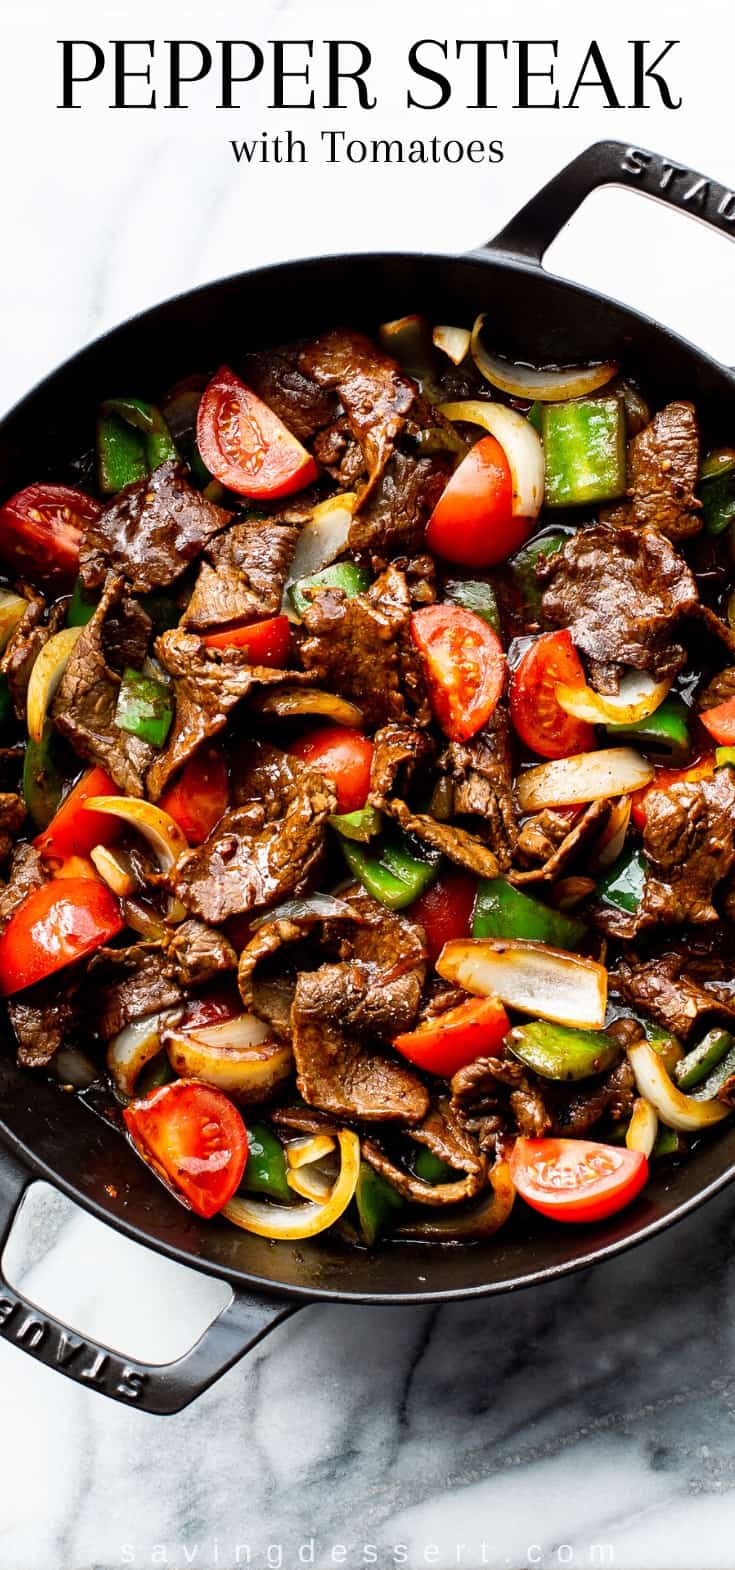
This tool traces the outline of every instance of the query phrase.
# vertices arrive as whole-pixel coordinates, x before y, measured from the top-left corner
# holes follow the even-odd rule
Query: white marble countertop
[[[728,1194],[648,1247],[563,1283],[508,1298],[434,1310],[311,1307],[295,1316],[184,1414],[159,1420],[117,1407],[0,1344],[0,1570],[114,1570],[126,1564],[207,1570],[336,1564],[509,1570],[610,1565],[621,1570],[732,1570],[735,1514],[735,1394],[733,1198]],[[28,98],[21,73],[9,69],[11,45],[37,51],[41,83],[50,84],[58,9],[36,0],[6,7],[0,123],[6,140],[3,179],[8,226],[0,252],[0,411],[45,371],[109,324],[184,287],[255,262],[350,247],[462,250],[490,235],[567,157],[601,134],[641,140],[724,180],[733,175],[719,133],[725,129],[727,48],[705,55],[695,21],[679,3],[667,7],[666,30],[687,43],[691,82],[682,114],[579,115],[527,127],[508,115],[493,116],[492,133],[507,137],[507,159],[497,170],[236,169],[226,138],[261,130],[259,109],[241,115],[234,130],[201,124],[70,122]],[[130,1354],[164,1361],[184,1350],[223,1303],[227,1289],[128,1244],[41,1185],[31,1192],[6,1257],[12,1279],[40,1304]],[[590,203],[552,257],[558,269],[643,305],[730,363],[735,359],[735,325],[730,311],[733,254],[725,242],[650,205],[613,192]],[[349,32],[379,45],[395,30],[403,38],[447,28],[438,1],[403,9],[351,4]],[[130,34],[137,5],[88,7],[64,5],[67,36],[118,36],[123,15]],[[258,34],[304,24],[305,7],[257,4]],[[164,2],[158,36],[175,16],[202,37],[203,9]],[[405,117],[394,102],[370,124],[371,135],[406,132]],[[574,0],[560,25],[564,34],[590,35],[583,5]],[[238,36],[242,7],[220,4],[217,36]],[[463,0],[451,8],[468,37],[485,8]],[[636,25],[662,31],[651,1],[636,8]],[[529,35],[544,36],[543,6],[526,5]],[[309,33],[325,22],[339,13],[328,5],[309,7]],[[458,112],[442,133],[469,135],[470,119]]]

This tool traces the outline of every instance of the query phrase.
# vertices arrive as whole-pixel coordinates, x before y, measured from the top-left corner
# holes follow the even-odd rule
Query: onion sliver
[[[329,498],[315,506],[299,536],[284,592],[282,608],[292,621],[299,623],[300,619],[295,611],[288,590],[293,583],[313,575],[332,563],[347,547],[356,497],[355,493],[343,493]]]
[[[103,845],[98,845],[90,850],[90,858],[98,875],[112,890],[120,898],[127,897],[134,893],[138,885],[130,870],[113,850]]]
[[[229,1045],[212,1045],[197,1035],[179,1030],[165,1033],[164,1044],[172,1067],[180,1077],[198,1080],[219,1089],[240,1103],[257,1104],[266,1101],[293,1072],[293,1057],[290,1045],[271,1040],[245,1047]]]
[[[350,1204],[356,1189],[360,1166],[360,1139],[354,1132],[344,1130],[337,1133],[341,1162],[338,1176],[324,1204],[314,1202],[295,1207],[279,1207],[242,1196],[236,1196],[223,1207],[222,1216],[240,1228],[263,1237],[286,1241],[299,1240],[319,1234],[337,1221]]]
[[[471,333],[469,329],[445,325],[435,326],[432,335],[434,346],[447,355],[455,365],[459,365],[466,357],[471,345]]]
[[[658,1128],[658,1115],[651,1103],[641,1096],[635,1100],[631,1117],[626,1134],[626,1147],[649,1157],[654,1147]]]
[[[185,1033],[197,1042],[216,1049],[228,1048],[236,1050],[243,1050],[260,1045],[271,1039],[271,1028],[265,1021],[250,1013],[243,1012],[229,1019],[221,1020],[214,1025],[188,1028],[184,1026]]]
[[[524,1013],[557,1023],[594,1030],[603,1029],[606,1013],[608,980],[606,968],[594,961],[534,941],[507,939],[453,940],[445,944],[436,963],[438,974],[475,995],[499,998],[505,1004]]]
[[[500,1159],[489,1173],[489,1187],[470,1205],[458,1211],[453,1207],[429,1219],[402,1224],[394,1229],[395,1235],[418,1240],[445,1242],[477,1240],[492,1236],[509,1218],[512,1210],[515,1192],[508,1162]]]
[[[538,369],[516,364],[489,354],[480,340],[486,317],[483,312],[476,318],[471,335],[471,352],[477,368],[489,383],[509,395],[534,400],[552,402],[575,398],[595,391],[611,380],[619,368],[616,363],[610,362],[584,367],[574,367],[562,369]]]
[[[535,519],[543,503],[545,472],[543,448],[538,434],[525,417],[510,407],[485,400],[463,400],[440,405],[440,412],[451,421],[462,421],[479,425],[496,438],[503,449],[511,472],[512,490],[512,512],[514,516]]]
[[[6,589],[0,589],[0,651],[4,650],[11,637],[17,628],[28,607],[28,600]]]
[[[667,1127],[684,1132],[695,1132],[721,1121],[732,1113],[732,1108],[716,1098],[702,1101],[683,1093],[672,1081],[661,1059],[647,1042],[641,1040],[627,1049],[627,1055],[634,1073],[639,1095],[647,1100]]]
[[[287,1161],[290,1168],[294,1170],[318,1161],[335,1149],[335,1142],[332,1136],[324,1133],[298,1138],[290,1142],[286,1148]]]
[[[594,723],[634,723],[649,717],[663,702],[671,686],[671,678],[656,681],[649,673],[631,670],[622,677],[618,692],[613,695],[600,694],[585,684],[578,687],[558,684],[555,690],[556,699],[565,712],[579,719]]]
[[[323,1204],[328,1200],[334,1185],[334,1176],[329,1176],[317,1167],[312,1164],[303,1167],[287,1171],[287,1182],[292,1191],[304,1199],[311,1200]]]
[[[599,838],[592,846],[588,853],[586,862],[587,870],[593,872],[611,866],[622,852],[631,816],[631,797],[627,795],[621,797],[612,804],[607,822]]]
[[[550,807],[565,806],[628,794],[648,785],[654,777],[654,767],[641,754],[628,746],[578,754],[533,767],[522,774],[517,783],[517,799],[522,812],[531,813]]]
[[[257,697],[252,706],[260,712],[274,713],[280,716],[305,715],[318,715],[331,719],[335,723],[354,728],[360,728],[363,722],[362,709],[335,694],[309,687],[283,687]]]
[[[34,742],[40,743],[48,710],[62,678],[72,652],[83,629],[79,627],[69,627],[62,630],[49,638],[38,654],[32,668],[27,691],[27,723],[29,735]]]
[[[270,925],[279,921],[332,920],[347,919],[355,921],[356,917],[355,909],[344,901],[331,895],[313,894],[285,901],[260,915],[249,924],[252,932],[266,925]]]
[[[124,1096],[131,1098],[134,1094],[135,1083],[144,1066],[162,1050],[161,1034],[165,1023],[172,1024],[178,1016],[176,1012],[157,1013],[131,1022],[109,1041],[107,1048],[107,1066],[117,1090]]]
[[[83,804],[85,809],[107,813],[120,819],[139,831],[148,842],[156,857],[161,871],[165,873],[169,872],[182,854],[189,849],[188,843],[179,826],[165,811],[149,802],[137,798],[100,796],[88,798]],[[174,896],[170,896],[168,903],[168,921],[181,922],[186,914],[185,908]]]

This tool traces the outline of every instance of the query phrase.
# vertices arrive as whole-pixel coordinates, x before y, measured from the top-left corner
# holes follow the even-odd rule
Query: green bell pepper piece
[[[446,1162],[437,1156],[426,1147],[420,1147],[414,1160],[413,1167],[416,1176],[426,1182],[435,1185],[456,1181],[460,1175]]]
[[[7,731],[14,717],[14,706],[7,679],[5,675],[0,672],[0,733]]]
[[[115,713],[115,722],[118,728],[143,740],[158,748],[164,746],[173,718],[173,704],[167,687],[161,682],[134,669],[126,668],[118,695]]]
[[[92,618],[97,606],[97,601],[86,598],[81,580],[77,578],[67,611],[67,625],[71,627],[87,625]]]
[[[379,833],[382,827],[382,814],[375,807],[368,806],[345,814],[331,814],[328,820],[333,828],[347,839],[365,844],[373,837]]]
[[[733,1037],[727,1030],[715,1028],[707,1032],[700,1042],[674,1066],[674,1079],[681,1090],[688,1092],[705,1079],[719,1064],[725,1055],[735,1044]]]
[[[139,596],[139,602],[150,617],[157,634],[177,627],[181,618],[182,610],[173,595],[162,590],[152,592]]]
[[[604,730],[615,744],[629,740],[642,750],[677,766],[686,762],[692,749],[688,725],[689,711],[681,698],[676,695],[668,695],[654,712],[645,719],[630,723],[607,723]]]
[[[360,1226],[366,1243],[371,1246],[396,1224],[405,1208],[405,1203],[401,1195],[379,1174],[367,1163],[363,1161],[360,1166],[355,1196]]]
[[[29,814],[37,829],[42,830],[46,828],[55,814],[62,799],[64,781],[58,757],[58,738],[51,721],[46,721],[40,743],[28,738],[25,751],[22,786],[23,796]]]
[[[241,1185],[250,1192],[262,1193],[281,1201],[289,1203],[293,1201],[294,1195],[287,1182],[287,1165],[285,1153],[281,1143],[268,1127],[257,1123],[248,1125],[248,1157]]]
[[[162,1051],[147,1063],[141,1071],[135,1090],[136,1097],[146,1095],[155,1089],[173,1081],[176,1077],[169,1060],[166,1052]]]
[[[389,909],[400,910],[411,904],[434,880],[437,875],[441,859],[440,853],[426,849],[423,858],[413,853],[407,836],[396,834],[384,840],[369,852],[356,843],[340,836],[340,845],[347,864],[354,875],[374,898]]]
[[[582,1080],[603,1072],[619,1059],[621,1052],[620,1045],[603,1031],[595,1032],[554,1024],[547,1021],[535,1021],[513,1028],[505,1040],[515,1057],[544,1078],[555,1080]]]
[[[692,1094],[694,1100],[706,1100],[715,1098],[726,1082],[735,1075],[735,1039],[718,1063],[710,1070],[704,1081],[700,1081],[697,1088]]]
[[[702,505],[705,531],[712,535],[720,535],[735,519],[735,450],[727,448],[712,452],[702,463],[697,493]]]
[[[472,612],[483,620],[496,634],[501,635],[501,626],[497,598],[493,586],[482,580],[455,580],[445,584],[444,595],[446,599]]]
[[[610,869],[606,871],[598,881],[596,891],[598,899],[613,905],[631,914],[635,913],[643,897],[647,870],[646,857],[637,849],[624,849]]]
[[[537,620],[541,613],[542,588],[538,580],[536,569],[539,560],[557,553],[565,545],[568,535],[559,531],[551,531],[532,538],[517,552],[509,560],[508,565],[512,580],[529,616]]]
[[[715,768],[727,766],[735,766],[735,747],[731,746],[721,746],[715,748]]]
[[[658,1131],[651,1154],[651,1159],[655,1160],[680,1156],[684,1154],[688,1148],[688,1143],[682,1134],[659,1123]]]
[[[529,423],[539,436],[542,436],[543,424],[543,404],[536,400],[528,411],[526,417]]]
[[[624,406],[618,397],[601,397],[544,405],[542,412],[542,433],[545,463],[545,504],[550,508],[586,505],[611,500],[624,495],[626,488],[626,430]]]
[[[178,458],[178,452],[165,420],[156,406],[133,398],[108,399],[102,404],[98,421],[97,438],[99,483],[103,494],[113,494],[127,485],[145,477],[167,460]]]
[[[575,949],[586,933],[586,927],[579,919],[551,908],[514,887],[502,877],[479,881],[473,913],[472,938],[520,938],[543,942],[562,949]]]
[[[289,591],[294,608],[299,616],[303,615],[311,603],[311,597],[304,593],[305,589],[336,588],[342,591],[348,599],[368,589],[371,580],[366,570],[349,561],[342,561],[333,564],[310,576],[301,579],[291,585]]]

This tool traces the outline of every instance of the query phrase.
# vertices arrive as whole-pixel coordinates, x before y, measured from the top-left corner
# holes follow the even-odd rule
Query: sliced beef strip
[[[713,902],[713,894],[735,865],[735,781],[731,769],[716,770],[712,780],[678,782],[663,790],[652,790],[647,797],[643,849],[649,865],[637,924],[639,930],[651,925],[714,922],[720,918]]]
[[[423,543],[427,523],[451,474],[451,463],[444,457],[416,457],[410,453],[394,452],[365,504],[355,511],[350,529],[348,542],[351,550],[386,552],[390,554],[419,549]]]
[[[439,765],[451,786],[452,798],[451,815],[472,820],[472,830],[493,849],[502,872],[509,867],[517,842],[517,830],[513,792],[512,746],[509,716],[505,705],[500,703],[485,728],[466,742],[450,742],[439,760]]]
[[[81,1001],[78,996],[80,978],[51,976],[8,1000],[8,1016],[17,1041],[17,1060],[22,1066],[33,1069],[45,1067],[57,1051],[75,1031],[79,1021]]]
[[[301,371],[323,388],[334,389],[338,395],[353,435],[362,448],[369,478],[360,497],[361,504],[365,501],[383,472],[414,405],[421,397],[416,383],[402,372],[396,361],[382,352],[373,341],[362,334],[341,329],[334,329],[322,335],[300,352],[298,364]]]
[[[104,948],[97,951],[89,965],[89,981],[85,993],[85,1011],[105,1041],[109,1040],[130,1023],[162,1011],[181,1007],[185,1001],[185,994],[170,966],[166,962],[166,950],[163,944],[140,942],[125,948]]]
[[[299,363],[299,347],[290,345],[278,349],[255,352],[244,359],[242,366],[243,379],[274,412],[301,442],[307,442],[334,419],[338,406],[336,394],[310,376]]]
[[[224,727],[230,714],[238,702],[259,686],[288,682],[292,684],[303,680],[301,673],[257,666],[248,662],[247,650],[235,648],[207,648],[199,637],[177,628],[164,633],[157,639],[155,647],[160,664],[171,679],[175,706],[175,716],[165,750],[155,756],[147,776],[147,790],[153,800],[157,800],[172,776],[191,756],[203,741],[209,740]]]
[[[283,591],[299,533],[295,524],[275,518],[244,519],[236,523],[213,541],[207,550],[188,606],[182,618],[182,625],[189,630],[204,631],[231,623],[271,618],[280,612]]]
[[[652,1020],[685,1042],[692,1033],[700,1034],[712,1024],[720,1022],[735,1023],[735,1006],[695,982],[686,974],[687,955],[671,952],[639,964],[633,959],[622,959],[610,976],[610,983],[622,997]]]
[[[67,739],[80,757],[105,769],[126,794],[141,798],[145,789],[145,775],[155,756],[155,751],[147,742],[120,729],[114,721],[121,676],[109,665],[105,637],[108,617],[114,613],[115,647],[119,648],[125,618],[129,615],[138,637],[139,608],[126,597],[124,579],[110,575],[100,602],[92,618],[80,635],[69,659],[53,705],[53,718],[57,728]]]
[[[138,600],[125,596],[119,605],[112,605],[105,620],[102,635],[103,648],[107,664],[117,675],[122,676],[126,668],[141,669],[147,657],[152,630],[152,620]]]
[[[699,711],[711,708],[735,698],[735,666],[729,666],[717,673],[696,696],[696,704]]]
[[[454,1074],[451,1082],[452,1108],[460,1123],[467,1131],[478,1135],[481,1149],[493,1148],[497,1133],[506,1130],[515,1131],[528,1137],[542,1137],[553,1128],[554,1117],[539,1083],[514,1059],[502,1057],[481,1057]]]
[[[196,919],[188,918],[174,929],[166,952],[166,964],[168,969],[172,969],[177,981],[183,986],[200,986],[222,974],[237,969],[237,954],[224,934]]]
[[[361,446],[351,433],[348,419],[342,414],[331,424],[316,435],[313,444],[313,455],[319,464],[343,490],[353,490],[365,477],[365,460]]]
[[[64,604],[54,605],[46,618],[46,605],[43,598],[23,585],[22,591],[28,600],[28,606],[7,645],[0,660],[0,673],[6,677],[16,716],[21,722],[25,722],[27,690],[32,669],[38,655],[50,637],[60,630],[66,619],[66,609]]]
[[[425,731],[413,725],[393,723],[380,728],[373,737],[373,753],[371,765],[370,803],[380,808],[397,789],[405,795],[417,767],[424,769],[431,760],[433,749],[431,740]]]
[[[675,675],[685,662],[686,652],[677,638],[685,618],[699,610],[699,597],[693,573],[658,529],[598,524],[579,529],[558,552],[539,561],[536,575],[546,585],[542,599],[543,616],[550,625],[568,628],[575,644],[591,662],[591,673],[600,690],[616,691],[621,666],[632,666],[662,678]]]
[[[110,568],[122,572],[135,592],[145,593],[171,585],[201,552],[208,541],[231,521],[232,514],[209,501],[189,484],[183,467],[174,460],[168,460],[148,477],[125,487],[96,519],[85,524],[80,551],[80,576],[88,593],[101,587]]]
[[[410,596],[404,575],[390,567],[367,591],[348,599],[340,590],[324,589],[316,592],[302,619],[308,635],[300,647],[301,659],[307,673],[321,685],[354,702],[362,711],[366,728],[372,730],[393,721],[404,721],[412,716],[424,724],[430,716],[418,664],[410,639]]]
[[[239,796],[242,804],[227,811],[203,845],[182,856],[171,874],[172,889],[188,910],[214,926],[231,916],[272,904],[303,888],[319,864],[325,847],[326,819],[335,809],[336,797],[324,775],[263,744],[253,743],[250,765],[239,781]],[[263,799],[262,776],[265,769],[270,773],[269,797]]]
[[[509,881],[518,886],[529,884],[551,882],[564,875],[581,852],[603,832],[613,804],[609,799],[601,798],[585,806],[570,828],[568,821],[548,808],[524,822],[519,834],[518,849],[526,858],[538,857],[541,864],[525,869],[514,869],[509,874]]]
[[[632,1112],[635,1095],[635,1078],[628,1060],[624,1059],[606,1073],[604,1077],[593,1086],[578,1087],[570,1094],[566,1105],[560,1105],[555,1122],[554,1133],[562,1137],[581,1137],[594,1127],[604,1116],[616,1121],[629,1118]]]
[[[48,873],[45,867],[40,853],[33,844],[20,844],[12,856],[7,883],[0,890],[0,931],[2,931],[12,915],[28,894],[41,887],[48,879]]]
[[[614,524],[653,525],[672,540],[686,538],[702,531],[701,501],[696,496],[700,458],[699,430],[694,404],[677,400],[667,405],[629,444],[627,460],[627,500],[605,510],[604,520]]]
[[[418,1078],[399,1059],[388,1058],[367,1048],[353,1022],[356,1018],[362,1022],[371,1008],[370,981],[359,966],[347,963],[321,966],[316,972],[303,972],[298,976],[292,1008],[293,1047],[297,1070],[297,1087],[307,1103],[338,1117],[356,1118],[362,1121],[394,1121],[411,1124],[420,1120],[428,1109],[428,1094]]]
[[[405,802],[398,798],[393,798],[384,804],[384,811],[397,822],[404,832],[412,834],[424,844],[444,855],[456,865],[481,877],[494,878],[498,876],[501,864],[494,852],[476,836],[458,825],[438,821],[428,814],[413,812]]]
[[[11,851],[26,817],[26,808],[25,803],[20,795],[14,792],[0,792],[0,861],[4,861]]]
[[[398,1165],[372,1140],[361,1139],[362,1157],[407,1200],[433,1206],[452,1204],[474,1197],[484,1186],[487,1180],[487,1157],[480,1151],[475,1139],[463,1128],[446,1097],[440,1097],[422,1122],[411,1129],[411,1138],[465,1176],[437,1184],[426,1182],[404,1167]]]

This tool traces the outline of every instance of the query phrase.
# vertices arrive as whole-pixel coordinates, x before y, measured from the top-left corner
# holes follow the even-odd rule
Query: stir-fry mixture
[[[303,1239],[332,1228],[359,1245],[406,1237],[444,1242],[487,1238],[507,1220],[515,1197],[560,1223],[594,1221],[635,1200],[653,1163],[679,1158],[735,1105],[735,591],[735,450],[706,451],[690,401],[653,410],[614,363],[550,370],[516,366],[490,353],[482,317],[471,330],[410,317],[383,325],[374,340],[348,329],[191,375],[152,404],[115,387],[99,410],[94,449],[51,483],[33,483],[0,506],[1,786],[0,984],[21,1063],[82,1091],[108,1078],[127,1138],[182,1205],[271,1239]]]

